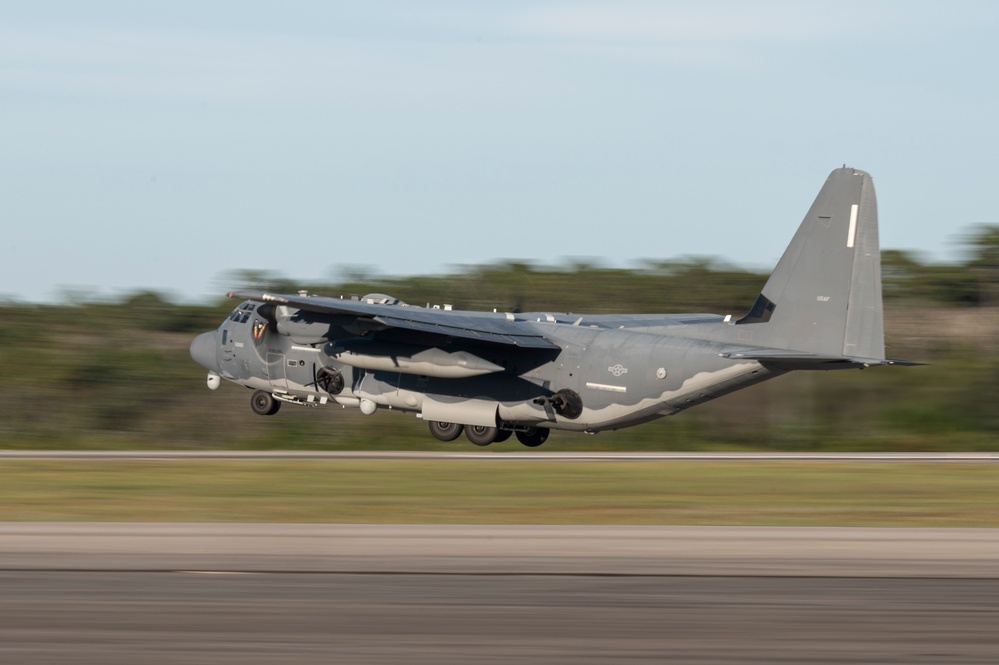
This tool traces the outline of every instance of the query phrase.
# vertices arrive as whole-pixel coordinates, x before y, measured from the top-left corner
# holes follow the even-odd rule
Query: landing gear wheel
[[[432,435],[439,440],[446,442],[452,441],[459,437],[463,431],[463,425],[454,423],[434,421],[429,421],[429,428]]]
[[[529,447],[537,447],[543,444],[547,439],[551,431],[546,428],[531,428],[530,430],[516,433],[517,438],[522,445]]]
[[[280,402],[274,399],[270,393],[258,389],[251,397],[251,407],[254,412],[259,415],[272,415],[278,412],[280,406]]]
[[[497,438],[499,430],[495,427],[481,426],[469,426],[465,428],[465,434],[469,441],[478,446],[487,446],[494,442]]]
[[[503,442],[509,439],[513,434],[512,430],[499,429],[494,442],[496,443]]]

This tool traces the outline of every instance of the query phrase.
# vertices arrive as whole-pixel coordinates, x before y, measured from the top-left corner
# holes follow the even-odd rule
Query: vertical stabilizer
[[[831,173],[749,313],[736,324],[753,328],[753,344],[823,355],[884,359],[883,315],[876,199],[872,179],[867,173],[851,168],[840,168]]]

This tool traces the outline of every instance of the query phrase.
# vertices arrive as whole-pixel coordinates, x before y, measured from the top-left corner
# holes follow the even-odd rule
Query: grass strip
[[[926,526],[999,527],[999,465],[970,463],[750,462],[653,461],[649,462],[546,462],[446,460],[218,461],[69,461],[7,460],[0,462],[0,521],[130,521],[372,523],[586,524]]]

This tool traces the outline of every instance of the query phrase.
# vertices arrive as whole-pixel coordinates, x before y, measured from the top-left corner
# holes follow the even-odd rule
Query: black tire
[[[499,431],[497,427],[481,426],[467,426],[465,429],[465,434],[469,441],[478,446],[488,446],[496,440]]]
[[[429,428],[432,435],[439,440],[445,442],[453,441],[461,435],[463,431],[463,425],[454,423],[434,421],[429,421]]]
[[[528,447],[537,447],[543,444],[547,439],[551,431],[546,428],[531,428],[530,430],[522,432],[518,431],[516,435],[520,443]]]
[[[513,431],[511,430],[500,429],[498,432],[494,442],[498,443],[506,441],[513,435]]]
[[[274,399],[272,395],[265,391],[259,390],[254,392],[251,398],[251,407],[254,412],[259,415],[273,415],[278,412],[280,406],[280,402]]]

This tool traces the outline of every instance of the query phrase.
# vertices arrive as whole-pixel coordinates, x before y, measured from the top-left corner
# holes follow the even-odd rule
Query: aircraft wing
[[[398,304],[387,304],[327,297],[275,294],[259,291],[236,291],[229,293],[229,297],[273,303],[312,312],[356,317],[376,325],[375,329],[403,329],[447,337],[453,337],[487,343],[538,349],[561,349],[558,345],[548,340],[531,326],[502,314],[431,309]]]

